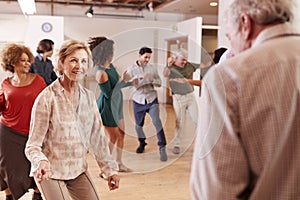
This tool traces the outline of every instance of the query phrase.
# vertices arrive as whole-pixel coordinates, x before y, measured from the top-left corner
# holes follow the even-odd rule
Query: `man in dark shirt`
[[[38,45],[37,50],[38,55],[35,58],[34,63],[32,63],[32,64],[29,71],[32,73],[34,73],[38,74],[43,77],[43,78],[48,86],[49,85],[55,80],[56,80],[57,76],[53,69],[53,65],[51,60],[48,58],[52,56],[53,52],[54,43],[52,40],[48,39],[44,39],[40,41]]]

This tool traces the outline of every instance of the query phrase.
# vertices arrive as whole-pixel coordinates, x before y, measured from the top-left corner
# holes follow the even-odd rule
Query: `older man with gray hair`
[[[173,107],[175,112],[176,118],[176,123],[174,141],[174,146],[172,151],[175,155],[180,153],[180,148],[181,138],[183,134],[183,130],[185,123],[186,110],[190,115],[193,122],[197,125],[198,115],[198,106],[195,98],[193,85],[201,86],[200,80],[193,80],[193,74],[200,65],[193,64],[187,61],[187,52],[183,49],[179,49],[174,55],[168,59],[167,67],[165,67],[164,72],[165,77],[169,78],[170,87],[172,91]]]
[[[293,29],[290,22],[293,17],[293,0],[233,0],[226,14],[227,36],[231,44],[231,51],[234,56],[211,69],[207,74],[204,80],[200,102],[201,110],[199,118],[197,138],[195,144],[191,175],[191,184],[192,200],[231,200],[235,199],[266,200],[300,199],[300,192],[299,188],[300,180],[300,80],[300,34]]]

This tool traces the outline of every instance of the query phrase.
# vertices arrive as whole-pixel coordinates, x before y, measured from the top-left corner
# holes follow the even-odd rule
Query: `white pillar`
[[[296,8],[294,10],[294,18],[295,16],[294,21],[294,26],[298,29],[296,30],[300,31],[300,11],[299,13],[300,5],[300,0],[295,0],[296,4]]]
[[[218,15],[218,24],[219,28],[218,33],[218,47],[225,47],[229,48],[230,46],[229,42],[225,35],[226,31],[224,19],[225,12],[231,2],[231,0],[219,0]]]
[[[178,32],[182,34],[183,35],[187,35],[188,37],[188,60],[193,63],[200,63],[201,59],[201,55],[202,37],[202,17],[197,17],[190,19],[180,22],[177,24]],[[189,27],[193,27],[192,29]]]

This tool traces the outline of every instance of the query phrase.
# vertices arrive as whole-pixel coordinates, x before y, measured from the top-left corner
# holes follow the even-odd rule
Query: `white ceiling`
[[[216,16],[218,12],[218,7],[212,7],[208,5],[212,1],[219,1],[217,0],[165,0],[170,3],[164,3],[164,5],[160,7],[154,8],[154,13],[173,13],[180,14],[197,15],[201,16],[202,15],[211,15]],[[40,3],[44,1],[47,2],[52,2],[45,0],[40,0],[37,4],[37,14],[50,14],[63,16],[74,15],[74,12],[80,14],[79,10],[83,12],[89,7],[87,4],[93,2],[93,0],[83,0],[82,3],[83,4],[73,5],[67,3],[72,1],[68,0],[63,0],[60,2],[65,2],[65,4],[56,4],[52,5],[49,3]],[[1,14],[17,14],[21,12],[20,8],[15,0],[0,0],[0,6]],[[137,12],[131,9],[109,8],[99,7],[99,9],[106,11],[106,10],[110,11],[114,10],[116,12]],[[135,0],[122,0],[125,2],[130,2]],[[150,2],[150,0],[146,0],[146,2]],[[74,0],[79,2],[79,0]]]

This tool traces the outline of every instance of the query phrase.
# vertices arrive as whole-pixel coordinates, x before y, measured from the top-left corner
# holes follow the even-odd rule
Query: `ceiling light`
[[[92,18],[94,14],[93,12],[92,5],[85,13],[87,17]]]
[[[218,6],[218,2],[210,2],[210,6],[214,7]]]
[[[149,2],[147,6],[150,12],[153,12],[153,2],[150,2],[150,4]]]
[[[24,15],[31,15],[35,13],[36,13],[36,9],[35,2],[34,0],[18,0],[18,2]]]

